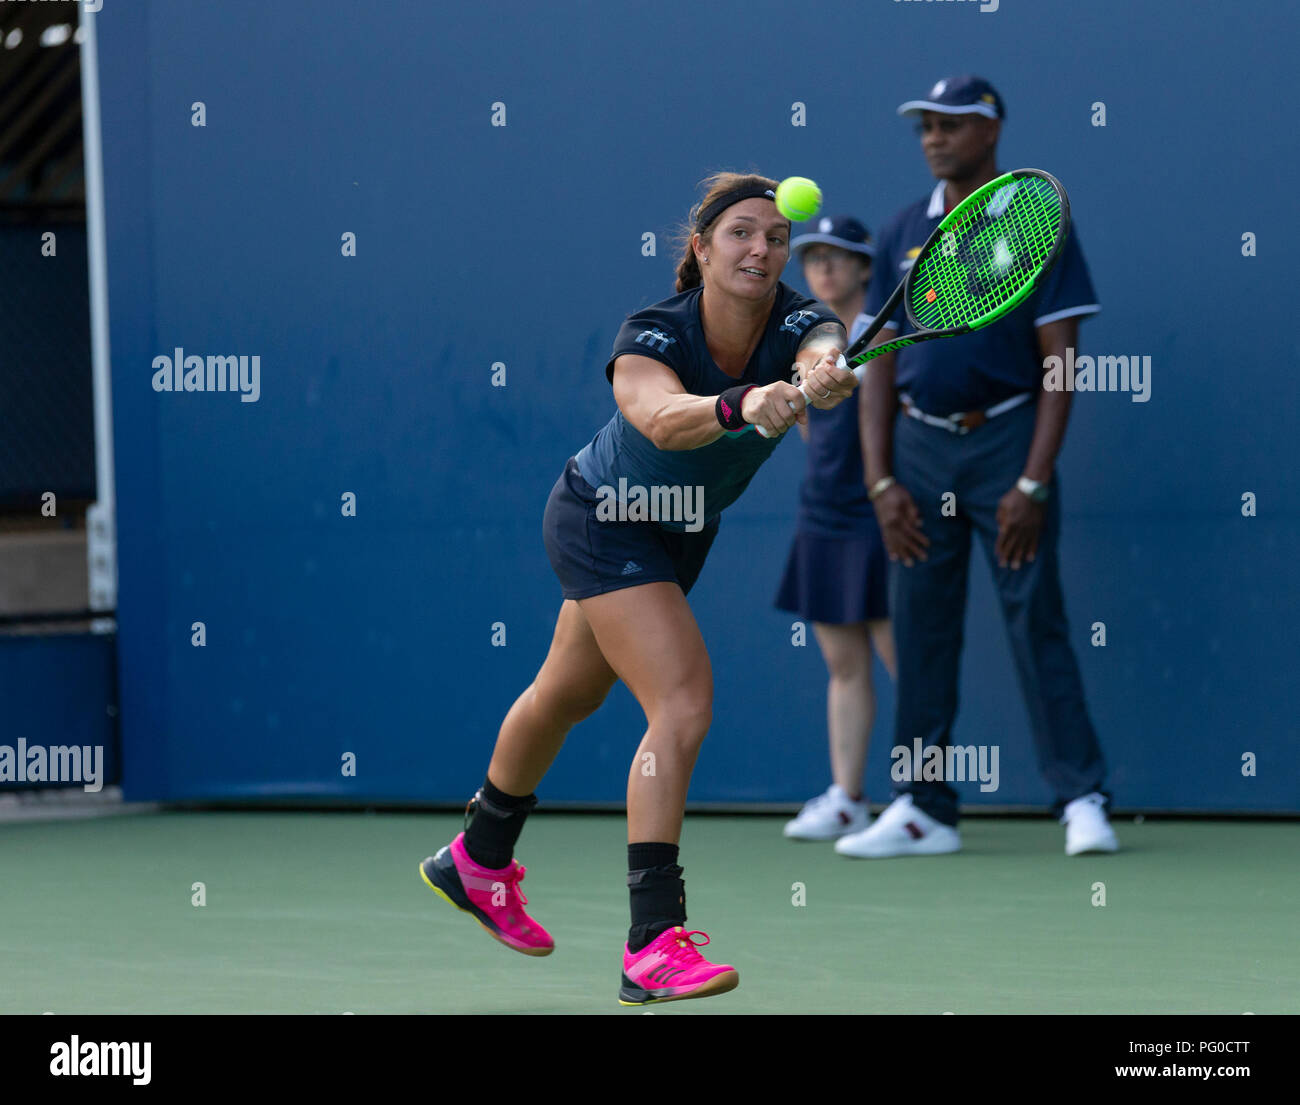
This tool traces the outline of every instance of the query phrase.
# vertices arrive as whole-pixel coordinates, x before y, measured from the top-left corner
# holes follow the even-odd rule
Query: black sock
[[[636,871],[652,867],[669,866],[676,864],[679,857],[679,846],[671,843],[634,843],[628,845],[628,871]]]
[[[471,859],[482,866],[492,869],[500,869],[509,865],[513,857],[513,852],[526,818],[537,803],[536,795],[512,796],[500,790],[487,778],[467,807],[467,821],[463,843]]]
[[[636,843],[628,845],[629,885],[632,923],[629,932],[628,946],[631,951],[639,951],[650,943],[663,931],[686,923],[683,868],[675,864],[679,854],[679,846],[666,843]]]

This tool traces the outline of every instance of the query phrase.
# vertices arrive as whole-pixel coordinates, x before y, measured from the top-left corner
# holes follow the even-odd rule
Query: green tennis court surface
[[[440,901],[419,879],[418,863],[461,828],[458,814],[164,813],[0,827],[0,1013],[642,1013],[617,1005],[621,946],[626,934],[625,823],[621,816],[535,815],[520,842],[530,908],[557,939],[554,956],[533,960],[498,945],[469,918]],[[782,818],[691,816],[682,839],[690,926],[710,933],[709,958],[737,966],[742,984],[729,995],[649,1007],[658,1015],[802,1013],[1295,1013],[1300,969],[1294,922],[1300,903],[1295,870],[1296,826],[1266,822],[1115,821],[1125,851],[1115,856],[1065,857],[1062,828],[1051,821],[972,818],[963,823],[963,854],[878,862],[843,860],[828,845],[787,843],[781,836]],[[196,881],[205,884],[206,906],[191,905]],[[1092,905],[1100,881],[1107,904]],[[791,904],[802,883],[807,905]]]

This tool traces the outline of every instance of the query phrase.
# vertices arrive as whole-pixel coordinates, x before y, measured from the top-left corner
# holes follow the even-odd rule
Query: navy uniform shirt
[[[1043,284],[1008,316],[980,330],[956,337],[925,342],[896,352],[896,385],[921,411],[940,416],[985,409],[1011,396],[1040,389],[1044,371],[1036,333],[1037,326],[1068,317],[1094,315],[1100,308],[1080,245],[1077,229],[1072,227],[1064,250]],[[884,228],[879,240],[864,312],[874,319],[944,216],[944,181],[939,181],[930,197],[905,208]],[[901,303],[892,319],[899,336],[913,331]]]
[[[877,525],[874,508],[868,498],[861,445],[858,414],[859,387],[846,399],[830,410],[808,409],[808,451],[806,473],[801,486],[798,528],[800,532],[823,537],[867,536]],[[850,344],[865,330],[871,319],[861,313],[855,320],[849,336]]]
[[[778,282],[775,302],[762,337],[740,379],[725,374],[715,363],[707,347],[699,310],[702,288],[694,288],[636,312],[623,322],[605,372],[612,384],[614,361],[625,353],[652,358],[672,368],[689,394],[712,397],[738,385],[766,386],[781,379],[789,383],[800,344],[815,325],[839,320],[829,308]],[[660,450],[618,411],[577,456],[579,471],[591,487],[618,487],[619,478],[643,487],[702,487],[704,524],[713,520],[742,493],[758,469],[775,448],[781,438],[768,439],[754,431],[725,436],[696,450]],[[684,523],[658,522],[667,529],[684,530]]]

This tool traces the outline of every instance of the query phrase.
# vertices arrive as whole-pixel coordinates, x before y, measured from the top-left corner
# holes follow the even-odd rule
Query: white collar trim
[[[929,205],[926,213],[928,218],[941,218],[944,213],[944,192],[946,181],[940,179],[931,195]]]

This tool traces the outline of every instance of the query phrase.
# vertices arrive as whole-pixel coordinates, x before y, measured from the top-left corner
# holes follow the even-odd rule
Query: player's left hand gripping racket
[[[851,368],[861,382],[867,363],[877,356],[928,340],[955,336],[987,326],[1020,306],[1045,279],[1067,241],[1070,225],[1069,198],[1058,180],[1044,171],[1028,168],[1002,174],[970,195],[942,220],[920,251],[912,267],[865,332],[839,357],[838,368]],[[917,331],[870,349],[866,348],[896,311],[902,296],[907,318]],[[756,427],[765,438],[770,436],[762,426]],[[808,399],[804,383],[799,388]]]

